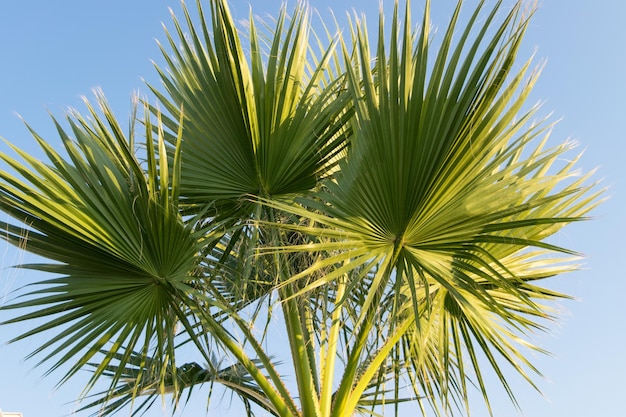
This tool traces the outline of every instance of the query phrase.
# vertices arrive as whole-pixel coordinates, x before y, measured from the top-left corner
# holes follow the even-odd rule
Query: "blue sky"
[[[541,2],[525,40],[521,58],[535,54],[537,63],[547,61],[530,102],[543,101],[542,114],[553,113],[553,120],[562,119],[554,129],[551,143],[556,144],[569,138],[577,140],[585,154],[579,166],[584,172],[598,167],[597,177],[608,187],[609,200],[594,211],[595,221],[569,226],[555,238],[562,244],[587,254],[584,270],[552,279],[551,288],[571,294],[578,300],[561,304],[562,320],[547,333],[536,337],[555,356],[535,358],[546,379],[538,381],[545,398],[520,382],[514,385],[526,417],[601,415],[607,417],[622,417],[623,378],[626,373],[626,312],[626,275],[619,265],[626,251],[624,208],[626,204],[626,71],[626,28],[623,24],[626,2],[611,0],[596,3],[582,0],[548,0]],[[101,87],[121,120],[129,113],[132,91],[148,92],[142,80],[157,81],[150,59],[162,62],[155,40],[164,38],[160,22],[170,23],[168,5],[179,11],[178,0],[116,0],[87,2],[79,0],[21,0],[0,4],[0,136],[24,148],[37,152],[17,113],[52,143],[58,142],[47,112],[62,117],[68,107],[81,108],[81,95],[91,96],[93,87]],[[75,408],[72,401],[81,391],[81,379],[54,390],[59,373],[42,379],[45,367],[35,368],[36,360],[22,360],[43,337],[10,345],[4,343],[28,327],[23,324],[0,328],[0,408],[5,411],[21,411],[25,417],[70,415]],[[8,269],[26,255],[0,245],[0,303],[11,297],[9,292],[38,278],[32,273]],[[352,9],[365,12],[371,24],[377,21],[378,0],[310,0],[310,4],[324,13],[330,6],[338,15]],[[494,416],[507,417],[518,415],[501,391],[494,390]],[[444,27],[455,1],[433,2],[433,24]],[[209,409],[225,417],[240,415],[227,398],[214,398]],[[276,14],[280,0],[252,2],[255,14]],[[247,19],[249,0],[231,0],[232,11],[238,19]],[[421,14],[423,1],[413,0],[414,20]],[[203,398],[183,414],[203,410]],[[153,417],[165,415],[158,406],[147,415]],[[487,415],[477,400],[474,415]],[[465,7],[472,10],[478,0],[467,0]],[[384,0],[385,9],[389,11],[392,1]],[[0,321],[10,316],[3,312]],[[0,143],[0,152],[8,147]]]

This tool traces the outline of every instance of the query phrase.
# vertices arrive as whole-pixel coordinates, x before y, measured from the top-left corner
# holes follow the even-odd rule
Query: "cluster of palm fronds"
[[[468,386],[477,386],[488,405],[484,371],[491,368],[512,398],[503,363],[533,384],[534,369],[524,349],[539,350],[527,337],[551,317],[550,300],[564,296],[537,285],[539,280],[574,269],[571,252],[546,240],[568,223],[581,220],[599,199],[587,176],[575,176],[574,162],[560,162],[570,143],[546,148],[550,125],[545,121],[533,122],[537,109],[524,107],[538,73],[515,61],[528,21],[520,2],[502,16],[499,4],[486,12],[480,7],[460,24],[460,2],[437,48],[432,47],[429,1],[418,31],[413,29],[408,3],[402,16],[396,7],[387,38],[381,17],[377,44],[372,51],[365,25],[355,16],[346,35],[313,31],[309,9],[300,3],[289,17],[283,8],[274,23],[259,29],[252,14],[244,37],[239,33],[224,0],[211,0],[208,17],[198,1],[199,24],[184,7],[184,22],[176,20],[163,48],[166,66],[158,69],[163,86],[150,86],[159,105],[146,104],[132,116],[131,129],[125,133],[100,94],[98,111],[88,104],[88,116],[70,115],[68,129],[55,122],[66,150],[59,153],[33,131],[49,161],[39,161],[13,146],[19,157],[0,155],[10,169],[0,173],[0,208],[17,221],[1,225],[5,239],[51,261],[20,266],[53,274],[4,309],[29,309],[9,322],[50,318],[18,339],[49,330],[54,335],[32,353],[52,367],[67,369],[64,381],[83,368],[92,372],[86,393],[108,378],[111,384],[86,405],[103,414],[113,413],[142,396],[146,400],[133,410],[141,414],[159,395],[171,393],[175,405],[200,386],[221,385],[241,398],[249,415],[259,408],[275,416],[334,417],[397,411],[402,401],[413,401],[441,413],[467,407]],[[276,343],[285,340],[290,351]]]

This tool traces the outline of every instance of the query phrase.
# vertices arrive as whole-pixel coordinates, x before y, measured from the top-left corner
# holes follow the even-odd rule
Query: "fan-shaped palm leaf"
[[[183,150],[182,192],[187,202],[204,206],[213,204],[217,207],[246,206],[251,196],[272,197],[305,193],[315,188],[320,177],[327,175],[336,155],[344,146],[348,130],[345,122],[351,115],[346,109],[351,99],[338,79],[328,82],[332,45],[319,60],[312,54],[308,39],[311,29],[309,13],[303,5],[298,5],[289,21],[283,7],[268,40],[269,50],[264,48],[264,36],[257,28],[253,15],[249,21],[249,62],[229,11],[224,2],[215,1],[211,3],[211,24],[209,28],[199,1],[200,25],[195,25],[184,7],[188,31],[174,18],[177,39],[167,31],[167,36],[174,55],[170,59],[167,48],[162,49],[168,63],[167,70],[158,69],[167,95],[152,87],[173,117],[167,125],[176,132],[180,108],[184,107],[185,131]],[[254,212],[248,207],[239,217],[249,218]]]
[[[20,265],[24,268],[53,273],[59,276],[34,283],[24,299],[2,308],[31,308],[32,312],[8,321],[15,322],[36,318],[55,317],[23,334],[19,339],[54,328],[58,332],[32,354],[45,353],[42,362],[54,359],[53,370],[71,360],[76,360],[63,380],[71,376],[102,350],[106,352],[94,374],[90,386],[101,376],[114,356],[122,366],[130,359],[129,349],[173,365],[176,324],[179,320],[186,321],[185,293],[198,262],[199,237],[180,217],[177,198],[178,186],[176,171],[170,181],[163,139],[159,138],[160,149],[155,152],[150,121],[144,119],[148,148],[147,168],[141,164],[133,148],[133,133],[125,135],[100,95],[98,101],[103,112],[101,117],[88,103],[91,119],[76,115],[68,119],[74,138],[57,123],[57,127],[69,159],[54,151],[47,141],[32,132],[49,159],[49,164],[41,161],[16,148],[16,152],[24,159],[23,163],[5,154],[0,156],[15,172],[1,171],[0,207],[24,225],[3,224],[5,239],[54,262]],[[161,165],[157,166],[155,155],[160,155]],[[113,385],[122,376],[118,374],[113,377]],[[180,167],[177,155],[174,166]]]
[[[573,163],[558,168],[558,161],[571,144],[544,150],[549,128],[543,123],[529,124],[537,109],[522,110],[538,74],[527,75],[530,62],[513,71],[515,58],[528,21],[519,4],[496,26],[499,4],[481,21],[479,7],[463,30],[457,31],[460,2],[432,64],[428,1],[420,32],[413,33],[407,4],[403,27],[394,13],[390,43],[385,42],[382,17],[375,60],[372,56],[364,25],[355,27],[359,60],[358,71],[348,64],[348,79],[356,104],[356,123],[349,153],[339,164],[340,170],[315,199],[304,200],[305,205],[318,211],[290,209],[299,216],[309,218],[325,227],[288,227],[324,238],[320,243],[282,250],[334,250],[334,254],[292,278],[294,282],[313,275],[318,268],[343,265],[307,285],[300,293],[324,286],[356,269],[376,267],[377,271],[365,290],[352,279],[345,292],[356,291],[363,294],[354,325],[353,344],[333,407],[333,416],[351,412],[389,354],[419,381],[417,395],[441,401],[445,410],[451,408],[451,398],[467,405],[466,379],[473,373],[488,402],[476,351],[481,351],[508,391],[508,385],[496,356],[500,356],[531,382],[527,369],[534,370],[515,341],[540,325],[535,320],[548,317],[545,308],[534,300],[561,296],[527,282],[575,269],[552,253],[574,254],[569,250],[555,246],[544,240],[567,224],[581,219],[596,204],[597,196],[586,182],[588,177],[574,178]],[[379,328],[385,329],[383,343],[370,335]],[[272,204],[287,211],[286,205]]]

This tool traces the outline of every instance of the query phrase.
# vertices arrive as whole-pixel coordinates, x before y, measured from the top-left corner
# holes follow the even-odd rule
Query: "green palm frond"
[[[248,202],[252,196],[277,197],[305,193],[315,188],[320,178],[326,176],[346,142],[349,131],[346,121],[352,116],[349,110],[350,97],[340,79],[328,81],[333,53],[333,45],[316,58],[309,45],[311,27],[308,9],[299,3],[289,20],[283,7],[269,37],[258,30],[252,15],[249,21],[249,45],[244,47],[228,9],[222,1],[212,2],[210,27],[198,1],[200,23],[194,25],[185,7],[186,29],[174,18],[175,34],[166,32],[174,56],[170,57],[167,48],[161,48],[168,64],[166,71],[157,67],[167,94],[151,88],[173,117],[166,125],[176,132],[180,108],[184,108],[184,124],[182,188],[187,203],[229,208],[245,206],[249,208],[236,215],[246,218],[253,214]],[[244,52],[247,48],[250,52],[248,60]]]
[[[455,401],[467,407],[467,379],[472,368],[487,403],[488,399],[476,353],[481,350],[504,386],[508,388],[498,356],[530,382],[534,369],[516,343],[529,332],[542,326],[536,321],[548,318],[545,307],[536,301],[562,296],[527,282],[576,269],[558,253],[571,256],[576,253],[545,240],[569,223],[582,220],[598,202],[598,192],[592,191],[589,175],[578,177],[573,163],[560,163],[572,146],[568,143],[546,150],[550,126],[543,122],[531,124],[538,108],[523,109],[538,73],[529,71],[530,61],[520,66],[514,64],[528,21],[519,4],[497,24],[500,3],[483,18],[479,7],[462,30],[457,29],[460,2],[436,54],[432,54],[428,3],[419,33],[413,33],[407,4],[404,23],[400,26],[397,8],[392,21],[391,38],[387,44],[381,19],[378,44],[373,60],[364,25],[356,27],[359,67],[347,66],[349,84],[355,99],[356,122],[351,146],[336,175],[314,199],[302,200],[308,209],[290,209],[299,216],[309,218],[322,227],[285,226],[323,239],[319,243],[279,249],[283,251],[334,250],[329,257],[292,278],[294,282],[311,276],[319,269],[341,264],[335,271],[309,283],[300,293],[323,287],[353,269],[376,266],[377,272],[365,290],[354,284],[349,289],[364,294],[355,323],[354,343],[362,348],[352,350],[349,362],[381,364],[385,356],[372,352],[367,336],[381,322],[393,344],[408,337],[417,347],[401,362],[422,381],[418,395],[441,400],[445,410]],[[350,411],[367,385],[359,378],[356,363],[342,379],[343,402]],[[379,351],[388,354],[396,350],[389,343]],[[385,297],[391,298],[389,310],[383,310]],[[376,374],[376,367],[370,367],[368,379]],[[343,48],[349,62],[352,58],[347,47]],[[287,205],[269,203],[287,211]]]
[[[238,363],[225,366],[213,357],[204,367],[195,362],[185,363],[173,371],[171,363],[164,364],[139,354],[134,351],[121,371],[117,363],[108,365],[103,374],[110,377],[120,374],[119,383],[112,393],[99,393],[92,395],[97,399],[81,407],[81,411],[101,407],[94,415],[105,416],[115,413],[124,406],[133,405],[133,415],[143,415],[156,400],[160,398],[163,392],[176,392],[173,397],[175,409],[179,399],[185,397],[187,401],[200,388],[206,385],[209,390],[213,390],[215,384],[219,384],[226,387],[239,396],[249,410],[251,404],[255,404],[267,411],[275,415],[276,413],[271,404],[244,368]],[[115,358],[118,362],[124,359],[121,354],[116,354]],[[138,405],[134,406],[138,395],[143,397]],[[100,364],[89,364],[92,368],[97,369]],[[262,367],[261,363],[257,361],[257,366]],[[162,369],[163,364],[167,369]]]
[[[15,172],[0,171],[0,207],[22,224],[4,224],[3,238],[53,262],[28,264],[19,267],[54,273],[56,277],[37,282],[17,301],[3,309],[29,308],[30,312],[12,319],[10,323],[39,318],[55,317],[20,335],[19,340],[41,332],[55,330],[55,335],[31,353],[44,355],[41,362],[53,362],[50,371],[74,360],[63,381],[67,380],[102,350],[106,351],[93,375],[90,386],[103,374],[109,362],[116,356],[122,367],[130,358],[127,349],[134,349],[144,355],[174,364],[174,340],[177,322],[186,320],[185,290],[192,280],[197,261],[199,236],[182,220],[178,207],[176,181],[170,182],[163,139],[153,137],[149,119],[144,120],[149,157],[145,167],[131,148],[133,133],[125,135],[103,98],[98,95],[102,116],[88,104],[90,117],[70,116],[71,134],[55,122],[67,154],[67,158],[53,150],[47,141],[31,132],[50,160],[47,164],[14,147],[24,163],[4,154],[0,156]],[[113,375],[114,385],[122,375]],[[161,146],[155,153],[153,142]],[[154,155],[160,156],[158,165]]]

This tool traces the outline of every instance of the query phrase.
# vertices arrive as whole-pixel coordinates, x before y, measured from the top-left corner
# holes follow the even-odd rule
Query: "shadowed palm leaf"
[[[308,40],[311,31],[309,12],[300,4],[289,21],[283,8],[268,41],[269,51],[263,48],[265,37],[257,29],[252,16],[249,21],[249,62],[230,14],[224,2],[214,1],[212,5],[212,28],[206,26],[200,2],[198,6],[201,22],[199,29],[194,26],[186,8],[187,33],[174,17],[177,40],[168,32],[167,36],[174,55],[171,59],[166,48],[162,49],[168,64],[167,71],[157,68],[168,96],[152,88],[174,118],[167,124],[175,132],[180,118],[179,109],[184,108],[185,127],[182,180],[181,187],[186,202],[204,207],[211,204],[218,208],[243,207],[244,212],[223,214],[245,218],[252,216],[254,209],[247,204],[251,197],[277,197],[305,193],[316,187],[318,180],[329,173],[336,156],[343,149],[349,130],[346,123],[351,114],[346,110],[350,97],[339,80],[328,80],[331,70],[332,47],[323,52],[319,60],[312,55]]]
[[[243,400],[246,405],[246,409],[251,411],[251,405],[255,404],[270,412],[274,412],[273,408],[261,390],[255,385],[253,380],[239,364],[223,366],[213,357],[205,368],[195,362],[185,363],[174,371],[169,362],[163,370],[163,363],[133,352],[128,360],[119,354],[114,356],[117,361],[125,360],[126,364],[120,376],[118,385],[112,393],[99,393],[92,395],[98,399],[85,405],[81,410],[86,410],[104,404],[104,408],[93,415],[100,415],[112,413],[126,405],[133,403],[138,395],[145,397],[138,406],[134,408],[133,415],[140,415],[146,412],[155,401],[165,392],[178,391],[173,399],[182,398],[184,389],[188,389],[187,398],[195,392],[194,387],[206,384],[212,390],[214,384],[221,384],[227,386]],[[115,377],[121,370],[117,363],[108,366],[103,374],[110,377]],[[90,366],[97,369],[100,364],[90,364]],[[109,401],[110,396],[115,400]],[[247,415],[254,415],[249,411]],[[257,362],[258,366],[263,365]]]

